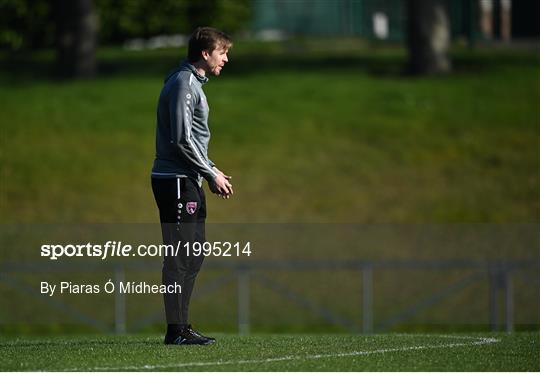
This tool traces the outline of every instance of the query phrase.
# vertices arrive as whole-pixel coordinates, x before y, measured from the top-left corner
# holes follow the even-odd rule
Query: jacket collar
[[[208,77],[201,75],[193,65],[186,60],[184,60],[183,62],[182,60],[181,67],[183,69],[189,69],[194,75],[201,84],[205,84],[209,80]]]

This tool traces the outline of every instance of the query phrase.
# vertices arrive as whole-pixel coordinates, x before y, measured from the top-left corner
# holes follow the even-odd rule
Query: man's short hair
[[[190,37],[188,45],[188,61],[192,63],[199,61],[202,57],[202,51],[206,50],[210,53],[219,47],[227,49],[232,47],[233,43],[229,35],[217,29],[210,27],[197,27]]]

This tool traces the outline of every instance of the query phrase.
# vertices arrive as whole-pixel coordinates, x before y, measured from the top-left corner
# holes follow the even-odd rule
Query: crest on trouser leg
[[[188,213],[189,214],[194,214],[197,208],[197,202],[187,202],[186,205],[186,210]]]

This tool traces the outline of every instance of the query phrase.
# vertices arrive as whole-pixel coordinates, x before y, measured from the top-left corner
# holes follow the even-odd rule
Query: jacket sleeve
[[[213,169],[210,162],[197,146],[193,140],[191,131],[194,112],[195,102],[197,98],[192,90],[185,86],[179,81],[177,81],[171,92],[169,100],[169,106],[171,122],[171,127],[173,139],[180,152],[183,157],[191,167],[209,181],[213,181],[217,174]]]

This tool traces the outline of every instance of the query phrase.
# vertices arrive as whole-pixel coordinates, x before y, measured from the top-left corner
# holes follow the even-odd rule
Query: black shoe
[[[189,325],[176,334],[171,334],[167,333],[165,337],[164,343],[168,345],[168,344],[181,345],[207,345],[215,343],[215,339],[211,338],[205,337],[194,331],[191,327],[191,325]]]
[[[209,337],[205,336],[198,332],[192,329],[191,325],[190,323],[187,327],[187,331],[188,330],[193,334],[197,336],[207,340],[209,342],[206,344],[212,344],[216,342],[216,339],[212,337]]]

